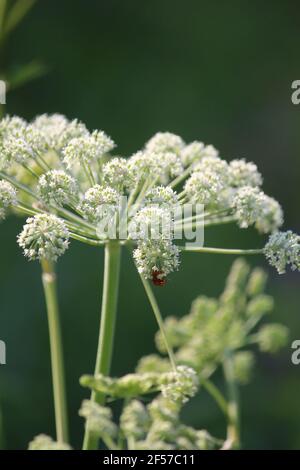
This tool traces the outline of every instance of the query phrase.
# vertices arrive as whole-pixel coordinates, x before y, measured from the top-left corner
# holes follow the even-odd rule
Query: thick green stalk
[[[66,443],[68,442],[68,431],[67,412],[65,386],[64,367],[62,344],[57,295],[56,278],[55,272],[52,263],[46,260],[41,260],[42,270],[42,278],[44,289],[48,318],[51,358],[52,375],[55,413],[56,435],[58,441]]]
[[[111,241],[106,244],[105,249],[104,280],[102,298],[102,304],[100,330],[95,370],[95,375],[100,374],[109,375],[111,364],[113,349],[114,335],[116,319],[118,294],[121,251],[121,244],[117,241]],[[87,421],[85,432],[83,447],[84,450],[96,450],[98,446],[98,440],[89,429]],[[102,393],[92,392],[91,400],[103,405],[105,397]]]
[[[233,360],[231,351],[227,351],[223,362],[223,366],[224,374],[227,386],[228,396],[228,405],[227,410],[228,418],[227,437],[227,441],[230,442],[231,448],[236,449],[240,449],[240,427],[239,404],[239,397],[238,388],[235,380],[233,366]]]

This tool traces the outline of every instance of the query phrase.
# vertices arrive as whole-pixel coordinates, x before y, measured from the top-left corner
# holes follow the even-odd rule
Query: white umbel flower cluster
[[[44,138],[46,142],[49,149],[53,149],[59,152],[72,138],[78,138],[83,136],[87,136],[89,133],[85,125],[76,119],[71,121],[61,114],[56,113],[52,115],[44,114],[39,116],[34,120],[32,124],[41,134]]]
[[[16,204],[17,202],[17,192],[15,188],[9,182],[2,180],[0,180],[0,220],[3,220],[5,217],[7,208]]]
[[[37,190],[41,198],[46,204],[50,204],[54,203],[60,206],[67,205],[71,205],[77,200],[78,196],[78,186],[76,180],[69,174],[62,170],[50,170],[42,175],[39,179]]]
[[[230,173],[230,182],[231,186],[235,187],[250,186],[254,187],[262,185],[263,180],[261,175],[258,170],[256,165],[251,162],[247,162],[243,159],[237,159],[231,161],[229,165]]]
[[[113,149],[115,145],[111,138],[102,131],[94,131],[93,133],[86,136],[78,137],[71,140],[69,142],[63,150],[63,160],[67,167],[67,168],[71,168],[76,163],[82,163],[88,165],[94,162],[99,161],[102,157]]]
[[[79,207],[79,209],[82,213],[84,218],[88,220],[92,223],[98,224],[105,217],[113,217],[117,210],[120,198],[120,195],[115,189],[108,186],[96,185],[87,190]]]
[[[145,203],[151,205],[165,206],[169,206],[170,208],[178,206],[179,202],[178,196],[176,192],[170,187],[161,186],[157,186],[148,191],[145,198]]]
[[[240,228],[246,228],[254,224],[258,231],[262,233],[267,233],[272,232],[280,227],[283,223],[283,212],[281,207],[276,200],[266,195],[256,187],[246,186],[239,188],[233,200],[233,205],[235,208],[235,212]]]
[[[292,270],[300,270],[300,236],[296,234],[291,231],[285,232],[276,232],[271,235],[264,249],[264,253],[270,264],[276,268],[279,274],[285,273],[287,265],[290,265]]]
[[[89,131],[84,124],[77,120],[70,120],[59,114],[43,114],[29,123],[19,117],[6,117],[0,121],[0,178],[18,188],[18,201],[14,194],[9,202],[4,195],[4,191],[11,186],[2,186],[2,201],[0,196],[0,218],[4,218],[6,207],[17,205],[18,213],[36,214],[35,220],[48,221],[51,214],[68,228],[72,238],[94,246],[102,245],[112,239],[134,247],[134,257],[140,273],[158,285],[162,285],[167,275],[178,268],[179,262],[179,249],[176,245],[176,239],[191,241],[191,237],[205,226],[236,222],[242,229],[253,225],[261,233],[273,233],[283,224],[283,212],[278,202],[261,191],[262,177],[254,163],[236,159],[229,162],[221,158],[215,147],[196,141],[186,144],[181,137],[170,132],[159,132],[146,142],[142,149],[128,158],[110,155],[116,144],[105,132],[99,130]],[[26,253],[38,258],[39,245],[35,240]],[[51,258],[51,245],[50,241],[46,248]],[[199,204],[204,206],[204,211],[199,215]]]
[[[25,255],[29,260],[33,260],[37,259],[41,260],[46,259],[46,260],[55,261],[67,250],[69,243],[69,232],[63,220],[52,214],[43,213],[27,219],[22,231],[18,237],[18,244],[23,250]]]
[[[180,136],[173,134],[169,132],[158,132],[147,142],[145,147],[147,151],[157,153],[162,153],[169,152],[175,154],[179,156],[185,145],[184,141]]]
[[[189,367],[185,366],[179,366],[176,368],[176,372],[170,372],[168,375],[168,380],[167,384],[162,386],[162,395],[167,399],[176,403],[183,403],[187,402],[189,398],[195,396],[198,390],[199,384],[198,376],[195,370]]]
[[[164,279],[172,272],[177,270],[180,264],[179,257],[179,248],[170,241],[172,240],[164,239],[158,240],[150,240],[140,241],[137,248],[134,250],[133,255],[138,271],[147,279],[152,279],[155,285],[163,285]]]
[[[133,180],[127,164],[127,160],[125,158],[115,157],[103,165],[102,171],[103,175],[103,179],[105,183],[109,186],[114,188],[120,192],[132,187],[133,183]]]

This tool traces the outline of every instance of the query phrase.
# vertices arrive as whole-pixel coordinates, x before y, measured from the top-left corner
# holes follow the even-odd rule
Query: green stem
[[[167,185],[173,189],[179,184],[183,181],[189,176],[192,171],[194,167],[194,163],[192,163],[184,170],[182,174],[177,177],[171,182]]]
[[[226,400],[223,395],[217,387],[209,379],[205,379],[201,377],[200,378],[200,382],[203,386],[214,399],[218,405],[219,407],[226,416],[228,416],[228,405]]]
[[[223,363],[223,367],[225,379],[227,384],[228,396],[228,420],[227,435],[227,439],[231,444],[232,448],[236,449],[240,449],[240,427],[239,404],[239,397],[238,388],[235,380],[233,366],[233,359],[231,351],[225,351],[225,357]]]
[[[169,344],[164,326],[163,318],[162,318],[157,302],[150,285],[149,281],[148,281],[141,275],[140,275],[145,291],[153,311],[159,327],[163,339],[167,350],[172,367],[176,372],[176,361],[174,356],[174,352]]]
[[[41,260],[42,272],[42,278],[46,302],[48,318],[50,344],[53,387],[55,413],[56,431],[57,441],[67,443],[68,441],[68,434],[67,411],[66,400],[63,356],[58,303],[57,297],[56,278],[55,272],[52,263],[46,260]]]
[[[239,255],[252,255],[261,254],[263,253],[263,249],[251,249],[247,250],[241,249],[225,249],[221,248],[205,247],[181,247],[181,251],[192,252],[207,253],[214,254],[218,254]]]
[[[113,349],[114,335],[117,309],[117,305],[119,282],[119,278],[121,254],[121,247],[118,241],[110,241],[105,247],[104,279],[102,299],[102,304],[100,330],[95,370],[95,375],[101,374],[105,375],[109,375],[111,364]],[[86,426],[83,446],[83,450],[96,450],[98,446],[98,438],[91,432],[87,422]],[[100,404],[104,404],[105,396],[101,393],[92,391],[91,400]]]

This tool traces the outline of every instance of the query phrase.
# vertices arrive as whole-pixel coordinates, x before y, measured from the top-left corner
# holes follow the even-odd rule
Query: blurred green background
[[[40,0],[7,42],[2,64],[15,69],[35,58],[48,65],[48,74],[7,95],[7,112],[32,119],[36,114],[58,112],[81,119],[91,128],[103,129],[117,141],[120,155],[130,155],[158,130],[178,133],[187,141],[198,139],[216,146],[225,158],[244,157],[257,163],[265,178],[264,191],[280,200],[285,210],[285,226],[299,231],[300,107],[291,103],[291,82],[299,78],[299,21],[300,5],[293,1],[244,1],[154,0],[150,2],[113,0]],[[0,367],[0,399],[2,406],[7,448],[25,448],[34,435],[43,432],[54,436],[54,427],[47,323],[38,265],[25,260],[16,244],[16,236],[22,225],[22,220],[11,218],[0,227],[1,251],[0,264],[0,337],[7,344],[7,365]],[[81,442],[83,427],[77,411],[87,392],[78,386],[80,374],[93,371],[97,340],[102,278],[102,251],[73,242],[71,248],[59,263],[59,289],[66,361],[72,444],[78,448]],[[292,366],[290,345],[276,357],[259,356],[254,377],[250,385],[242,388],[242,438],[244,448],[300,449],[300,366]],[[154,351],[153,336],[157,327],[128,254],[124,253],[113,373],[118,375],[132,371],[139,357]],[[213,297],[221,292],[232,258],[221,256],[186,254],[179,273],[173,274],[167,286],[156,291],[164,315],[181,315],[186,313],[193,298],[202,293]],[[276,304],[273,320],[286,324],[291,329],[291,340],[300,338],[299,299],[299,274],[290,274],[278,277],[272,269],[268,291],[275,296]],[[203,391],[186,411],[188,422],[219,436],[224,434],[224,423],[213,401]],[[206,245],[233,247],[257,247],[264,243],[253,231],[244,231],[228,226],[206,231]],[[264,265],[262,258],[252,258],[250,263]]]

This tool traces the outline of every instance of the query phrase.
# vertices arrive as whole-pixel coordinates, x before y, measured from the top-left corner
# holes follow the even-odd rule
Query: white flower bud
[[[265,325],[257,332],[258,341],[260,349],[264,352],[275,353],[286,345],[288,338],[289,333],[288,328],[283,325],[274,323],[275,324],[271,324]]]
[[[63,220],[52,214],[43,213],[27,219],[22,231],[18,237],[18,244],[22,249],[23,247],[24,255],[31,260],[38,259],[40,260],[45,259],[55,261],[67,250],[69,243],[69,233]]]

